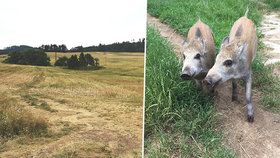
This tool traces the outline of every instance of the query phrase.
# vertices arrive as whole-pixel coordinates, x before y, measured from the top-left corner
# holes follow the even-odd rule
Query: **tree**
[[[72,55],[67,61],[68,68],[72,69],[76,69],[80,67],[79,61],[77,55]]]
[[[76,46],[78,47],[71,48],[70,51],[73,52],[82,52],[83,51],[83,47],[81,46]]]
[[[49,45],[45,45],[44,48],[45,51],[48,52],[50,51],[50,46]]]
[[[112,44],[106,44],[108,45],[102,44],[100,44],[96,46],[83,47],[81,46],[75,47],[70,50],[72,52],[92,52],[96,51],[109,52],[144,52],[145,44],[145,40],[144,38],[142,39],[130,41],[126,41],[121,43],[117,42]]]
[[[84,53],[82,53],[79,55],[79,59],[80,67],[85,68],[83,67],[87,67],[88,64],[87,63]]]
[[[56,61],[54,65],[57,66],[67,66],[68,64],[67,65],[68,58],[65,56],[61,57],[59,57],[57,61]]]
[[[94,66],[95,64],[94,58],[89,54],[86,54],[85,57],[86,61],[88,65]]]
[[[14,64],[18,64],[19,60],[23,59],[23,54],[21,53],[12,52],[8,54],[8,58],[7,58],[2,62],[7,63]]]
[[[67,48],[65,44],[61,44],[63,45],[59,45],[59,51],[62,52],[66,52],[67,50]]]
[[[65,44],[59,45],[57,46],[56,44],[53,44],[49,45],[42,45],[39,47],[38,48],[43,50],[47,52],[66,52],[68,50]]]
[[[32,49],[21,52],[13,52],[8,54],[8,58],[3,61],[6,63],[16,64],[27,65],[46,66],[48,66],[50,65],[50,59],[47,55],[46,53],[41,50],[37,49]]]

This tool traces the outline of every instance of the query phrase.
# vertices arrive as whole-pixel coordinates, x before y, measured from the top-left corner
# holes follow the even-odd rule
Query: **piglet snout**
[[[193,75],[188,71],[186,71],[181,74],[181,78],[184,80],[190,80],[191,79]]]
[[[203,81],[203,83],[207,84],[208,86],[213,85],[213,80],[210,78],[205,78]]]

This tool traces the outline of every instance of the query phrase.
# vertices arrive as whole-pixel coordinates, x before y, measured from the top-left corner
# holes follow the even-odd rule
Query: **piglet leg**
[[[247,118],[248,122],[253,122],[254,120],[253,104],[252,103],[252,74],[251,72],[253,71],[250,71],[249,75],[245,78],[246,86],[245,88],[246,92],[246,100],[247,114]]]

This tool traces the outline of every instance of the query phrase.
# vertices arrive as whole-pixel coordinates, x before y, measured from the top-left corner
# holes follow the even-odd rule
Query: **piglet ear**
[[[221,46],[222,47],[228,44],[229,44],[229,36],[226,36],[223,40]]]
[[[206,41],[202,39],[198,40],[200,41],[202,47],[202,51],[204,51],[201,53],[205,53],[206,51]]]
[[[247,55],[247,51],[248,45],[247,43],[238,43],[237,46],[237,53],[239,57],[239,59],[246,59]]]
[[[204,54],[206,51],[206,40],[202,39],[203,38],[198,38],[197,41],[199,43],[201,51],[200,53]]]
[[[197,28],[196,30],[195,37],[198,38],[202,38],[202,34],[200,28]]]
[[[237,30],[235,35],[236,37],[240,37],[242,34],[243,30],[242,25],[240,25]]]

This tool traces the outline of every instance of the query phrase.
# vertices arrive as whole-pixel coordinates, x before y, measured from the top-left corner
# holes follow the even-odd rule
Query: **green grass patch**
[[[213,105],[213,100],[196,89],[194,82],[181,81],[180,75],[181,64],[167,41],[162,39],[158,33],[153,28],[148,28],[147,47],[146,76],[145,126],[145,152],[147,157],[168,157],[172,156],[181,157],[234,157],[233,153],[221,144],[221,134],[215,130],[216,122],[216,114]]]
[[[262,93],[261,100],[261,104],[268,110],[272,112],[280,112],[280,93],[279,95],[280,89],[280,77],[277,75],[273,74],[273,70],[280,66],[278,64],[267,66],[265,66],[263,61],[265,60],[265,57],[261,55],[258,55],[255,60],[253,64],[253,72],[254,72],[253,76],[254,78],[253,83],[253,87],[261,91]]]
[[[45,110],[51,112],[56,112],[56,110],[52,109],[48,103],[43,101],[38,101],[40,100],[36,98],[35,95],[27,94],[23,95],[20,96],[31,106]]]
[[[37,106],[42,109],[52,112],[56,112],[56,110],[52,109],[48,104],[47,102],[43,102],[37,105]]]
[[[278,10],[280,10],[280,0],[264,0],[264,4],[265,2],[269,7],[269,9]]]

